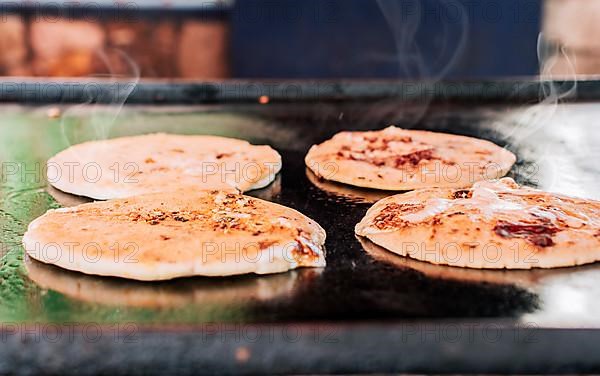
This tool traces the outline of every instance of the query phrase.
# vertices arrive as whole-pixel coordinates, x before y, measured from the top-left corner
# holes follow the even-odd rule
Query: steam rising
[[[84,81],[84,99],[82,103],[70,106],[65,110],[61,121],[62,134],[68,145],[79,143],[84,140],[73,140],[67,133],[68,128],[67,121],[74,118],[84,122],[83,127],[92,129],[93,133],[86,129],[82,130],[87,140],[91,139],[99,140],[108,138],[117,118],[121,112],[124,104],[135,89],[139,81],[140,75],[139,67],[125,52],[119,49],[113,49],[109,51],[97,50],[97,55],[109,73],[93,75],[88,81]],[[125,72],[117,73],[114,62],[116,58],[119,66],[125,67]],[[108,53],[111,53],[112,61]]]
[[[455,0],[439,0],[436,4],[437,8],[435,12],[440,18],[440,32],[435,39],[441,41],[440,47],[437,51],[438,55],[435,59],[426,61],[418,43],[417,34],[420,28],[425,26],[422,19],[427,15],[423,9],[423,3],[419,0],[376,0],[393,35],[396,47],[397,59],[400,70],[405,76],[432,81],[437,81],[443,78],[454,65],[458,57],[462,55],[467,39],[469,27],[469,23],[466,10],[462,4]],[[451,13],[450,9],[455,10],[458,18],[451,20],[439,15]]]
[[[419,0],[376,0],[378,4],[395,41],[396,53],[394,57],[398,64],[400,76],[419,81],[415,91],[424,93],[410,108],[410,119],[407,123],[403,121],[403,127],[410,127],[420,121],[426,112],[432,97],[432,91],[426,89],[432,87],[447,75],[462,55],[467,41],[469,28],[468,12],[460,2],[455,0],[440,0],[434,3],[436,15],[453,13],[457,16],[451,19],[441,16],[438,31],[434,38],[439,44],[435,50],[436,56],[424,56],[422,50],[434,50],[429,46],[419,46],[418,32],[425,27],[424,19],[427,15],[423,8],[423,2]],[[397,100],[393,99],[384,109],[378,108],[376,112],[366,114],[366,120],[395,118],[406,114],[407,106],[400,107]]]
[[[499,133],[505,135],[512,149],[519,150],[519,157],[524,160],[535,161],[534,165],[522,167],[521,175],[526,175],[529,180],[528,184],[537,185],[546,190],[561,192],[583,197],[589,196],[576,176],[580,175],[576,170],[579,163],[575,159],[587,153],[583,148],[586,143],[581,137],[586,137],[577,132],[575,127],[568,127],[573,118],[564,112],[570,107],[560,106],[561,102],[573,96],[577,89],[576,73],[570,57],[562,46],[551,43],[540,32],[537,43],[537,51],[540,75],[539,82],[540,91],[538,103],[509,113],[500,117],[494,126]],[[548,145],[556,145],[557,141],[551,142],[544,142],[545,137],[560,141],[571,138],[569,145],[582,145],[582,150],[570,150],[558,153],[557,150],[549,149]],[[559,59],[564,59],[567,63],[570,73],[566,81],[557,81],[553,73],[553,67]],[[558,129],[560,133],[551,133]]]
[[[508,143],[508,148],[516,152],[521,161],[530,161],[517,166],[517,175],[521,177],[521,183],[537,185],[544,189],[586,197],[598,195],[590,192],[600,191],[600,181],[580,181],[586,172],[595,169],[592,162],[599,153],[596,146],[591,144],[581,126],[569,127],[581,111],[573,105],[558,105],[574,95],[577,90],[576,75],[572,59],[564,48],[546,39],[544,34],[540,32],[537,42],[537,52],[540,76],[536,85],[540,88],[538,102],[533,105],[526,105],[515,110],[503,111],[494,117],[481,129],[491,129]],[[422,121],[432,99],[436,82],[444,79],[464,52],[469,30],[468,12],[460,1],[440,0],[433,2],[424,2],[416,0],[376,0],[394,38],[400,76],[416,80],[418,86],[411,91],[417,95],[414,101],[399,101],[393,98],[364,114],[364,123],[372,125],[373,120],[386,121],[402,119],[402,126],[409,128]],[[441,41],[434,56],[430,55],[432,47],[423,45],[423,37],[419,38],[419,31],[425,26],[426,17],[432,16],[431,9],[424,10],[425,6],[435,6],[434,14],[452,13],[459,15],[451,20],[443,16],[438,24],[439,34],[433,37]],[[554,68],[558,61],[565,61],[569,72],[565,81],[558,81],[554,74]],[[559,145],[566,141],[564,150],[550,150],[550,145]],[[583,119],[579,115],[579,121],[591,121],[589,116]],[[574,144],[577,150],[569,150]],[[590,112],[589,106],[584,112]]]
[[[568,98],[576,93],[576,75],[570,59],[565,50],[560,46],[550,43],[544,38],[544,33],[539,33],[537,43],[537,52],[540,75],[540,95],[538,104],[529,107],[517,116],[516,122],[518,126],[514,128],[512,132],[508,134],[512,143],[517,145],[525,142],[543,127],[550,120],[556,115],[557,106],[560,101]],[[572,83],[568,82],[563,86],[554,81],[555,78],[552,72],[552,68],[556,62],[563,55],[568,63]]]

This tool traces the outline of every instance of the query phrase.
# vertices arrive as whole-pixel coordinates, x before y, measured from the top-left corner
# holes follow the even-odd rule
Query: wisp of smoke
[[[117,73],[106,51],[102,50],[97,51],[97,55],[107,69],[108,74],[93,75],[91,80],[85,80],[83,103],[68,106],[63,112],[61,123],[61,131],[68,145],[79,142],[72,142],[67,133],[67,119],[80,116],[93,131],[92,135],[84,131],[87,138],[91,137],[96,140],[107,139],[111,130],[125,103],[138,84],[140,76],[139,66],[123,51],[119,49],[111,50],[113,58],[121,59],[121,66],[127,67],[124,73]]]
[[[396,51],[394,59],[398,63],[399,75],[417,83],[410,88],[411,94],[415,96],[416,101],[411,101],[409,120],[402,123],[402,127],[411,127],[422,119],[428,108],[431,101],[435,84],[446,76],[462,55],[468,38],[469,24],[468,13],[463,4],[455,0],[438,0],[428,3],[430,7],[434,7],[432,13],[426,12],[423,8],[425,3],[420,0],[377,0],[378,5],[394,38]],[[398,98],[393,98],[385,103],[378,103],[375,109],[365,114],[365,120],[371,122],[375,119],[395,119],[405,112],[407,108],[399,105]],[[439,48],[432,52],[431,46],[420,46],[418,33],[426,26],[424,17],[436,17],[440,22],[436,24],[436,34],[431,37],[439,41]],[[457,18],[450,20],[442,15],[450,13],[448,9],[452,9]],[[422,52],[427,48],[427,53]]]
[[[552,137],[556,139],[563,139],[568,136],[570,119],[564,116],[561,102],[573,96],[577,90],[577,77],[572,59],[563,46],[551,43],[546,39],[544,33],[539,33],[537,43],[537,51],[539,66],[539,101],[534,105],[529,105],[522,109],[503,115],[494,126],[507,140],[512,149],[521,151],[520,158],[535,160],[535,165],[530,174],[542,176],[544,181],[540,183],[536,176],[529,180],[534,184],[542,184],[544,189],[566,191],[577,195],[581,193],[574,185],[569,186],[569,179],[573,179],[573,156],[557,155],[555,150],[550,149],[545,142],[535,142],[543,137]],[[569,74],[560,76],[561,81],[556,80],[553,69],[558,60],[565,61]],[[549,134],[550,130],[560,128],[561,135]],[[535,149],[532,156],[528,155],[531,147]],[[551,123],[560,123],[559,127],[552,127]],[[586,153],[583,149],[576,153]],[[561,187],[556,187],[556,183],[560,183]]]
[[[537,43],[537,53],[539,65],[540,76],[539,80],[540,92],[539,103],[533,106],[528,107],[525,111],[521,112],[515,120],[517,125],[511,132],[507,134],[513,144],[519,144],[526,140],[537,132],[556,114],[557,106],[561,100],[568,98],[576,92],[577,87],[574,68],[570,58],[564,49],[560,46],[547,42],[544,37],[544,33],[539,33]],[[572,80],[571,86],[560,86],[554,79],[552,68],[559,57],[564,57],[567,62]]]

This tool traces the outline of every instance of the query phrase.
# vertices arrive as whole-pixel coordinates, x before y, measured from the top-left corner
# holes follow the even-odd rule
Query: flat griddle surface
[[[1,258],[0,271],[0,322],[30,325],[42,323],[116,325],[132,325],[150,338],[157,329],[165,337],[183,335],[182,328],[200,330],[210,324],[300,325],[301,329],[315,325],[342,325],[334,344],[347,345],[361,337],[360,344],[383,341],[387,331],[398,330],[398,325],[435,325],[481,323],[509,330],[517,328],[587,328],[600,326],[600,265],[534,271],[481,271],[431,265],[399,257],[357,239],[352,230],[370,205],[359,198],[366,192],[348,192],[347,187],[328,186],[321,189],[310,181],[302,159],[309,147],[344,129],[377,129],[390,124],[408,128],[436,130],[488,139],[515,152],[519,161],[510,174],[520,183],[583,197],[600,199],[600,128],[595,124],[600,108],[594,104],[507,106],[414,105],[386,103],[364,106],[357,102],[322,105],[264,105],[185,107],[126,107],[121,110],[102,106],[64,107],[62,119],[48,118],[48,107],[3,106],[0,124],[0,156],[3,166],[0,190]],[[323,269],[302,269],[277,275],[216,278],[190,278],[158,283],[146,283],[83,275],[24,259],[21,238],[29,222],[49,209],[87,201],[83,198],[65,194],[48,187],[43,168],[46,158],[72,144],[94,139],[159,131],[189,134],[214,134],[248,139],[254,143],[269,143],[283,155],[283,170],[271,187],[249,193],[296,209],[318,221],[327,230],[327,267]],[[380,370],[373,361],[346,368],[311,368],[307,359],[305,372],[429,370],[425,368],[389,365]],[[345,332],[355,327],[362,335],[345,339]],[[270,344],[269,351],[286,348]],[[271,370],[290,373],[286,367]],[[347,364],[359,361],[350,357]],[[423,359],[423,364],[437,364]],[[380,194],[369,190],[369,196]]]

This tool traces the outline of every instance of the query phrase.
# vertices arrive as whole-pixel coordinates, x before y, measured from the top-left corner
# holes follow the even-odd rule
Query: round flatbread
[[[374,205],[355,229],[357,235],[366,237],[376,244],[395,253],[431,263],[473,268],[512,269],[547,268],[580,265],[600,260],[600,202],[574,198],[518,186],[510,177],[493,182],[478,182],[470,189],[424,189],[385,198]]]
[[[71,270],[97,275],[112,276],[141,280],[163,280],[188,276],[221,276],[250,273],[263,274],[281,272],[298,267],[325,266],[323,247],[326,233],[318,224],[291,208],[247,196],[219,191],[180,190],[167,193],[142,195],[129,198],[84,204],[75,207],[50,210],[30,224],[22,240],[27,254],[34,259]]]
[[[392,126],[378,131],[352,132],[343,132],[336,134],[333,138],[311,148],[305,158],[306,165],[318,176],[325,179],[361,187],[389,190],[408,190],[431,187],[453,187],[458,188],[469,187],[476,181],[496,179],[505,175],[516,161],[514,154],[488,141],[456,135],[416,130],[406,130]]]
[[[87,142],[69,147],[48,160],[47,165],[47,174],[49,183],[61,191],[98,199],[124,198],[140,194],[161,192],[186,187],[192,187],[200,189],[216,189],[234,192],[239,190],[243,192],[264,187],[271,183],[281,168],[281,156],[267,145],[253,145],[243,140],[213,136],[158,134],[153,134]]]

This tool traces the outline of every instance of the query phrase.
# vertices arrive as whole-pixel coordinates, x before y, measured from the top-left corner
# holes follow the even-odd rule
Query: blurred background
[[[600,74],[600,39],[596,37],[600,28],[600,0],[272,0],[188,1],[164,0],[98,1],[26,1],[2,2],[0,6],[0,75],[66,77],[114,75],[139,75],[144,78],[211,80],[231,78],[357,78],[470,79],[533,76],[540,74],[540,62],[545,64],[542,73],[563,76]]]

